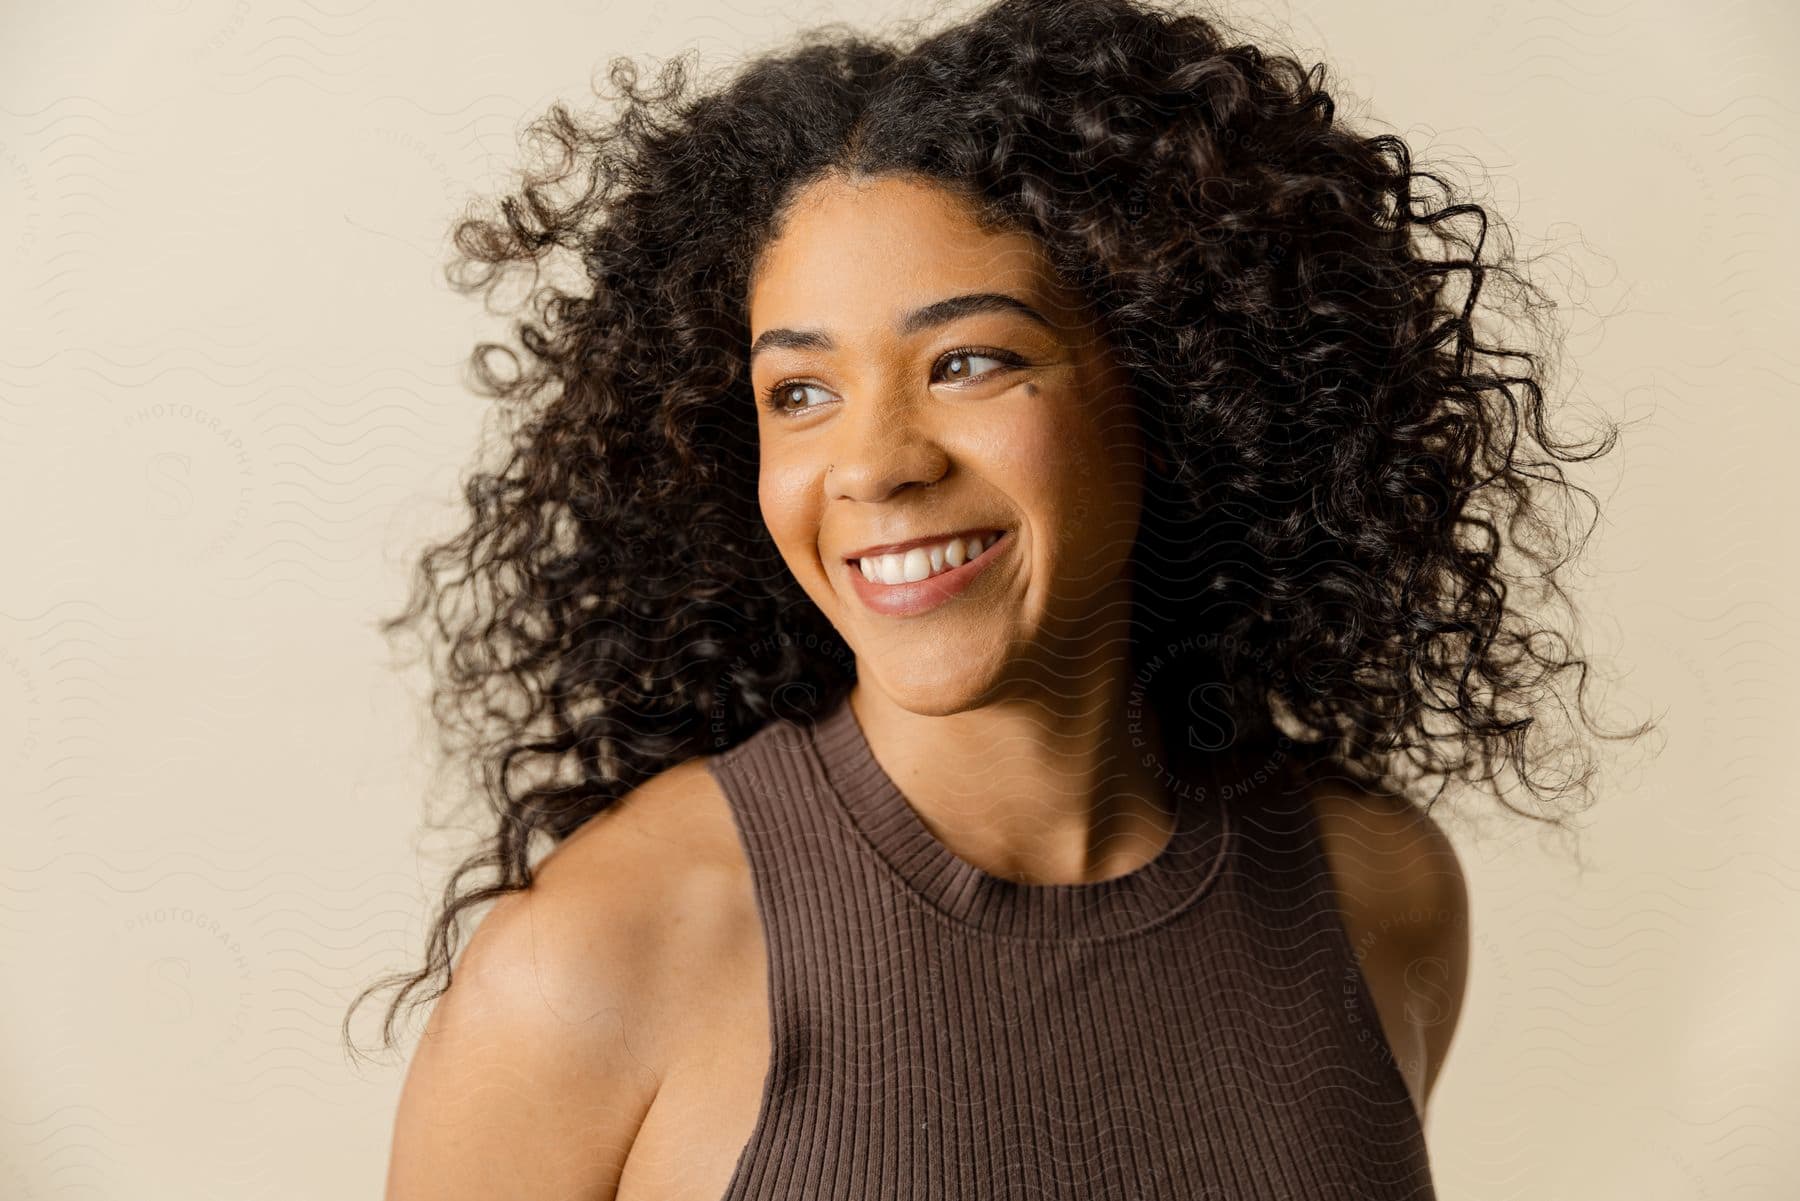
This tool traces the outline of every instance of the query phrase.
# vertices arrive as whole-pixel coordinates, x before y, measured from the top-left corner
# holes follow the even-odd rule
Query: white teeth
[[[999,532],[987,534],[953,538],[936,545],[915,547],[905,552],[865,557],[858,561],[858,566],[867,581],[889,585],[916,582],[956,567],[977,556],[999,539]]]

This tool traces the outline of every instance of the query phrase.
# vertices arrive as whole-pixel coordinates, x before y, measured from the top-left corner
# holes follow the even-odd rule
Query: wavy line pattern
[[[404,555],[455,503],[456,469],[488,427],[461,374],[468,344],[496,329],[446,293],[439,271],[448,219],[516,161],[518,127],[554,93],[575,96],[606,53],[738,55],[798,23],[862,15],[850,6],[618,6],[440,4],[408,11],[366,0],[157,0],[141,5],[12,5],[0,41],[0,487],[17,556],[0,589],[0,743],[8,837],[0,841],[0,952],[8,966],[9,1082],[0,1112],[0,1197],[124,1199],[370,1195],[399,1078],[346,1071],[336,1025],[355,986],[416,953],[422,916],[466,830],[414,828],[428,781],[416,705],[368,626],[398,595]],[[1668,743],[1655,761],[1627,769],[1597,812],[1580,874],[1509,824],[1459,812],[1453,827],[1473,891],[1472,974],[1459,1036],[1430,1110],[1432,1163],[1441,1197],[1757,1201],[1800,1195],[1798,1040],[1787,1004],[1800,990],[1800,808],[1778,752],[1795,730],[1791,451],[1800,441],[1793,207],[1797,180],[1792,10],[1774,2],[1485,2],[1423,9],[1313,3],[1270,8],[1311,33],[1426,149],[1468,153],[1560,271],[1583,400],[1636,422],[1624,451],[1592,484],[1608,501],[1588,588],[1600,655],[1652,647],[1613,688],[1623,710],[1665,706]],[[1067,1109],[1052,1086],[991,1117],[1000,1136],[1057,1131],[1053,1157],[1013,1167],[1072,1177],[1169,1121],[1117,1092],[1093,1113]],[[1392,1084],[1296,1052],[1235,1074],[1220,1094],[1267,1099],[1279,1084],[1319,1123],[1359,1122],[1357,1101]],[[1240,964],[1220,974],[1218,1037],[1281,1045],[1319,1020],[1315,992],[1254,993]],[[850,1047],[878,1050],[892,991],[846,1003]],[[1342,947],[1307,938],[1282,949],[1302,973],[1342,966]],[[997,1031],[1027,1041],[1039,1016],[1024,1008],[995,1014]],[[918,980],[965,991],[971,981],[926,963]]]

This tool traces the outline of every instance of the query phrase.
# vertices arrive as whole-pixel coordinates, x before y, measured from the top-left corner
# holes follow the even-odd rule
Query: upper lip
[[[1004,533],[1004,528],[986,525],[978,525],[943,533],[932,534],[901,541],[870,545],[844,554],[843,558],[848,561],[884,554],[905,552],[915,547],[946,542],[953,538],[996,532]]]

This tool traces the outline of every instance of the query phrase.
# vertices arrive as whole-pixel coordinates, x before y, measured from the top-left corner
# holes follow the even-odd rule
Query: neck
[[[1076,884],[1107,879],[1133,871],[1158,855],[1173,828],[1176,799],[1170,794],[1162,732],[1151,703],[1131,691],[1129,654],[1115,655],[1067,678],[1094,681],[1091,689],[1039,688],[977,708],[940,716],[915,714],[858,680],[849,702],[876,758],[935,837],[956,856],[991,875],[1027,884]]]

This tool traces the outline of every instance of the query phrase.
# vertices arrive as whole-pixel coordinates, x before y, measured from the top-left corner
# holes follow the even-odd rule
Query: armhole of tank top
[[[747,830],[742,788],[748,785],[735,766],[740,747],[707,756],[703,762],[727,800],[732,822],[751,877],[759,934],[763,941],[766,963],[763,986],[767,1015],[769,1055],[762,1082],[756,1113],[746,1139],[736,1157],[719,1201],[731,1201],[744,1185],[744,1178],[772,1115],[777,1074],[781,1063],[786,1032],[777,993],[777,982],[782,978],[773,915],[750,836]]]
[[[1305,807],[1305,851],[1309,874],[1323,881],[1322,901],[1330,938],[1343,972],[1349,977],[1360,1015],[1352,1027],[1359,1025],[1372,1030],[1377,1045],[1374,1050],[1375,1057],[1407,1102],[1415,1120],[1423,1130],[1424,1115],[1400,1067],[1344,916],[1343,893],[1323,842],[1323,831],[1317,808],[1309,790]]]

